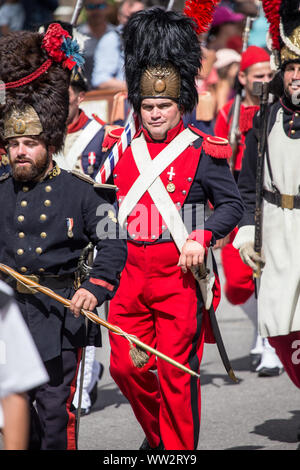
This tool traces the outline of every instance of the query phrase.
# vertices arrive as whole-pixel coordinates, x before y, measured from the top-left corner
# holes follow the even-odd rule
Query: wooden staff
[[[109,323],[101,318],[96,314],[90,311],[81,308],[81,314],[88,318],[90,320],[103,326],[111,331],[124,337],[128,340],[130,344],[134,343],[138,348],[132,347],[130,350],[130,355],[134,363],[138,367],[143,367],[149,359],[148,355],[144,353],[143,359],[141,361],[136,357],[139,353],[139,347],[144,351],[147,351],[162,359],[194,377],[200,378],[199,374],[176,361],[139,340],[136,336],[129,334],[123,331],[118,327]],[[66,307],[70,307],[71,301],[55,293],[55,292],[48,288],[39,284],[28,277],[22,275],[11,268],[1,263],[0,264],[0,271],[1,271],[11,276],[20,282],[32,289],[32,293],[36,293],[33,291],[39,291],[61,303]]]

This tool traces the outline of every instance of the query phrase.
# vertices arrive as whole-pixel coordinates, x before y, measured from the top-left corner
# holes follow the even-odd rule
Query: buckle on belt
[[[291,210],[294,208],[294,196],[292,195],[281,194],[281,205],[280,203],[281,208],[285,208]]]
[[[18,293],[25,294],[34,294],[38,291],[33,288],[35,287],[30,287],[26,285],[24,285],[21,281],[17,280],[16,289]],[[35,275],[31,274],[33,275],[24,275],[25,278],[30,279],[35,282],[38,283],[39,283],[39,276]]]

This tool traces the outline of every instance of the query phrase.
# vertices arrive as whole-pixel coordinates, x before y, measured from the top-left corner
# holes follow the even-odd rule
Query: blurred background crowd
[[[197,119],[209,123],[215,118],[217,113],[235,94],[234,85],[241,57],[245,27],[247,17],[251,16],[251,31],[246,41],[248,46],[253,45],[265,48],[266,42],[267,24],[259,0],[222,0],[216,10],[211,27],[205,37],[199,38],[203,48],[204,61],[202,69],[199,73],[198,86],[200,101]],[[84,48],[85,64],[83,71],[87,81],[88,90],[126,90],[123,69],[123,63],[121,37],[122,28],[131,14],[141,9],[150,7],[154,5],[167,6],[173,1],[172,9],[181,10],[185,4],[183,0],[84,0],[84,8],[78,20],[79,31],[85,35],[85,44]],[[0,34],[4,35],[11,31],[26,29],[33,30],[39,26],[53,20],[70,21],[76,0],[0,0]]]
[[[259,97],[254,93],[253,86],[254,81],[269,82],[273,76],[267,44],[268,25],[259,0],[221,0],[215,11],[210,29],[199,38],[202,50],[202,67],[197,77],[198,103],[192,114],[184,116],[185,125],[192,124],[207,133],[228,139],[233,149],[230,165],[234,176],[237,181],[242,165],[246,135],[252,127],[253,118],[259,109]],[[75,162],[73,168],[95,178],[107,150],[104,136],[116,138],[112,133],[113,125],[124,125],[129,109],[127,100],[122,41],[122,30],[131,15],[137,11],[155,6],[168,7],[180,12],[184,7],[185,0],[84,0],[84,7],[80,14],[77,25],[83,39],[84,66],[79,74],[71,79],[68,125],[63,153],[54,158],[63,169],[59,157],[63,163],[71,155]],[[225,239],[218,242],[215,248],[220,248],[225,281],[225,294],[231,304],[240,306],[253,323],[254,328],[253,341],[250,353],[250,369],[260,376],[277,376],[283,371],[283,367],[273,348],[257,333],[257,304],[255,296],[252,270],[241,261],[238,250],[234,249],[232,243],[236,234],[236,229]],[[29,30],[38,31],[39,27],[53,21],[71,22],[76,0],[0,0],[0,36],[8,35],[11,31]],[[86,356],[86,369],[93,370],[93,379],[83,384],[87,399],[83,398],[81,414],[88,414],[96,399],[92,395],[103,372],[103,365],[95,361],[95,352],[93,347]],[[95,132],[89,142],[78,146],[78,142],[85,128],[93,120]],[[0,176],[9,170],[9,159],[0,148]],[[230,137],[231,132],[234,138],[232,143]],[[74,406],[79,406],[75,399]]]

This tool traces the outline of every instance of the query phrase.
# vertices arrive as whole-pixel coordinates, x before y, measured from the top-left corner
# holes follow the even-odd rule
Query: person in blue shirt
[[[126,89],[124,73],[124,60],[121,35],[124,26],[127,22],[129,17],[134,13],[145,8],[142,1],[138,0],[124,0],[120,6],[118,17],[119,25],[116,29],[108,32],[101,38],[97,45],[94,56],[94,67],[91,80],[93,88],[108,89],[106,88]]]

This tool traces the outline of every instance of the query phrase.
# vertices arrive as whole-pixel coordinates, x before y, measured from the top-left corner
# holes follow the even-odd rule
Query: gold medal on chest
[[[174,183],[170,182],[169,182],[166,187],[167,191],[171,193],[173,193],[175,191],[176,187]]]
[[[166,187],[166,188],[169,193],[173,193],[175,191],[176,187],[174,183],[172,182],[173,178],[175,175],[174,169],[172,166],[170,170],[167,174],[169,178],[168,179],[169,181]]]

